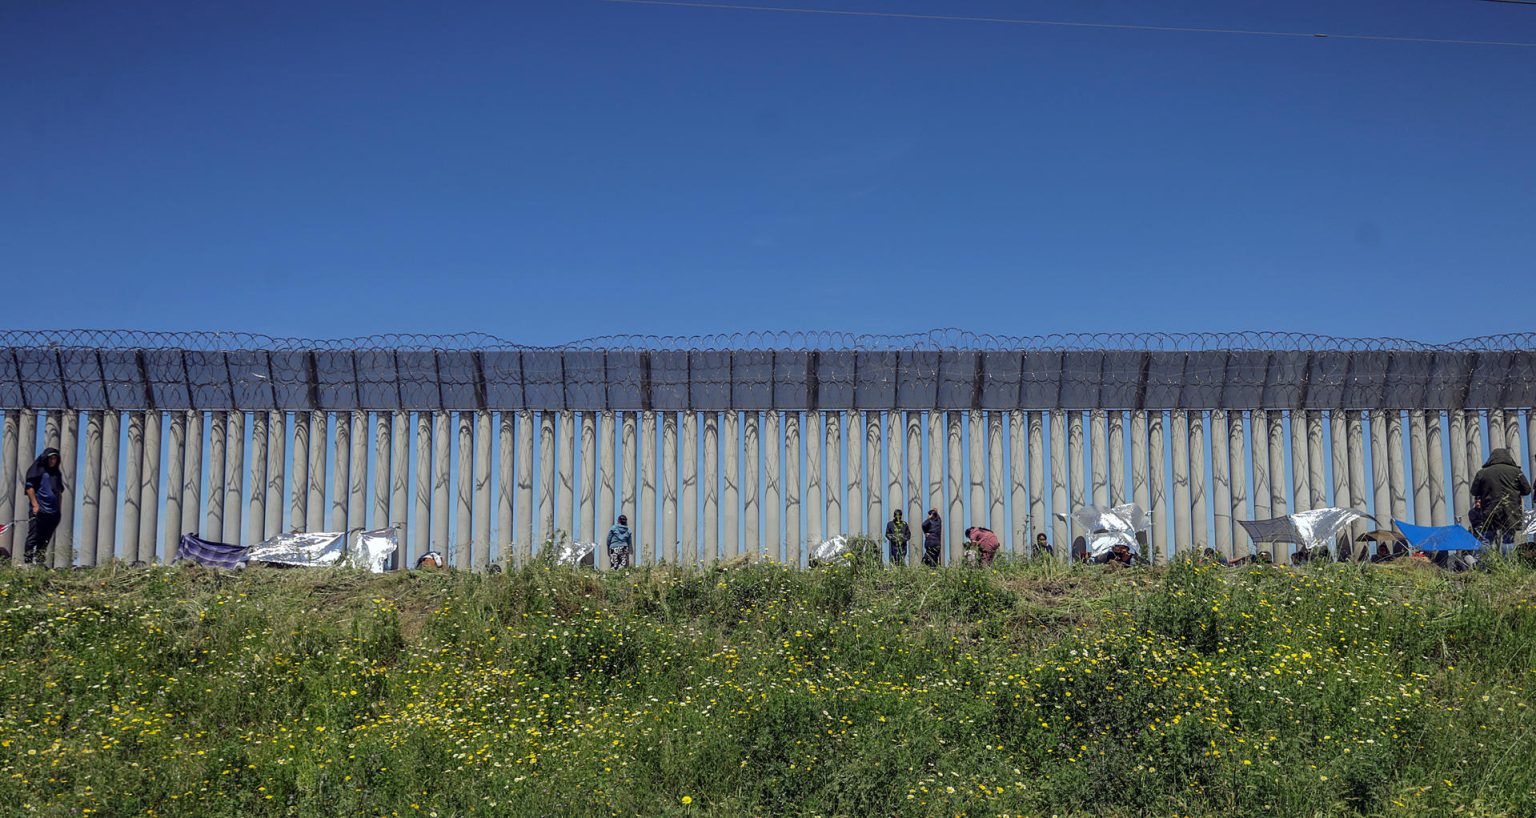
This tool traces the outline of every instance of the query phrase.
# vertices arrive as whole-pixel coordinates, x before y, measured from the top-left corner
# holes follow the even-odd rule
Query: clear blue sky
[[[496,3],[8,3],[0,8],[0,261],[7,285],[5,326],[240,330],[315,336],[477,330],[541,344],[607,332],[674,333],[820,328],[899,332],[954,325],[987,332],[1268,329],[1440,339],[1530,329],[1536,262],[1536,49],[1074,28],[621,5],[592,0],[520,0]],[[1536,7],[1461,0],[1165,0],[776,0],[770,5],[1137,24],[1536,42]]]

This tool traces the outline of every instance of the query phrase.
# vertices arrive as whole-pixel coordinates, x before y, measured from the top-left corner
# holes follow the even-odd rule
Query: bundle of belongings
[[[384,572],[392,555],[398,548],[398,528],[391,527],[372,531],[356,531],[349,544],[346,532],[299,532],[277,535],[253,546],[235,545],[206,540],[190,533],[182,536],[178,548],[178,558],[210,567],[238,570],[251,563],[287,567],[325,567],[342,565],[375,573]]]

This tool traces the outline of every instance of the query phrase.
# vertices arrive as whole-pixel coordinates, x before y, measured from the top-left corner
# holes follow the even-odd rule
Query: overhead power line
[[[1449,45],[1536,48],[1536,42],[1407,37],[1365,34],[1312,33],[1285,31],[1152,25],[973,16],[936,15],[898,12],[861,11],[840,9],[751,5],[680,0],[602,0],[602,2],[636,5],[793,14],[896,19],[1095,29],[1148,31],[1171,33],[1223,34],[1273,37],[1348,40]]]

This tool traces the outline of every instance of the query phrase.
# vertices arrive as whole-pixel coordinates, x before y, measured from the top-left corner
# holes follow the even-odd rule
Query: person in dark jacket
[[[1474,477],[1470,490],[1475,509],[1480,512],[1481,520],[1475,527],[1480,538],[1486,542],[1499,543],[1509,541],[1519,529],[1522,518],[1522,497],[1532,493],[1532,487],[1506,447],[1492,450],[1487,461]]]
[[[889,554],[892,564],[906,565],[908,545],[910,541],[910,529],[908,523],[904,521],[900,510],[895,510],[892,519],[887,525],[885,532],[885,538],[888,544]]]
[[[936,509],[931,509],[922,525],[924,549],[922,559],[924,565],[930,567],[938,567],[942,558],[942,520]]]
[[[1037,558],[1043,556],[1054,556],[1054,552],[1045,533],[1037,533],[1034,546],[1033,556]]]
[[[46,448],[29,468],[25,477],[25,491],[30,503],[30,512],[28,534],[25,542],[24,561],[28,564],[48,564],[47,547],[60,521],[65,486],[60,467],[60,452],[55,448]]]

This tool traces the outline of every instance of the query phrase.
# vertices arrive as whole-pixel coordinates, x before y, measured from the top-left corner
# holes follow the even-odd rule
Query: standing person
[[[1046,533],[1038,533],[1035,540],[1033,556],[1037,558],[1043,555],[1048,556],[1054,556],[1053,547],[1049,544]]]
[[[886,526],[885,535],[888,546],[890,559],[893,564],[906,565],[908,545],[910,538],[910,532],[909,525],[904,521],[900,510],[895,510],[892,519]]]
[[[924,565],[930,567],[938,567],[942,557],[942,520],[936,509],[930,509],[927,519],[922,523],[923,539],[923,553],[922,560]]]
[[[62,496],[65,488],[60,466],[60,452],[53,448],[46,448],[29,468],[25,476],[25,491],[30,503],[30,513],[28,534],[25,543],[24,560],[28,565],[48,563],[47,547],[60,521]]]
[[[984,567],[991,565],[1000,547],[1000,542],[996,534],[989,529],[982,527],[972,527],[965,530],[966,536],[968,540],[976,545],[980,559],[980,565]]]
[[[1470,493],[1475,507],[1481,514],[1481,521],[1475,527],[1475,531],[1483,541],[1498,544],[1509,540],[1520,527],[1522,512],[1521,498],[1532,493],[1532,487],[1506,448],[1496,448],[1471,482]]]
[[[633,549],[633,537],[632,532],[627,523],[627,516],[620,514],[617,519],[617,523],[609,530],[606,539],[606,544],[609,552],[610,568],[616,570],[630,566]]]

